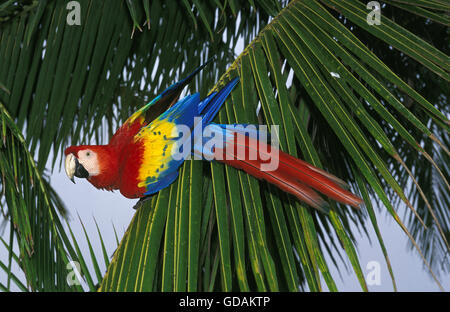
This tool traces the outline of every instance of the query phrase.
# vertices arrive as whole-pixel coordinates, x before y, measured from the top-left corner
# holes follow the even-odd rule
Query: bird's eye
[[[86,156],[90,156],[90,152],[88,152],[87,151]]]

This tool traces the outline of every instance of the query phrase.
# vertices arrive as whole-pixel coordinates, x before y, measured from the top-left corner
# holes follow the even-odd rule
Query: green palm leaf
[[[259,291],[338,290],[329,266],[349,262],[363,290],[368,290],[351,228],[356,224],[366,231],[368,215],[383,253],[395,290],[396,280],[374,212],[375,206],[391,215],[422,257],[429,270],[449,271],[439,265],[449,251],[449,129],[447,97],[449,70],[448,46],[422,39],[426,34],[402,24],[412,22],[441,31],[448,23],[448,4],[436,1],[387,1],[389,9],[382,8],[381,25],[373,26],[366,23],[368,11],[363,3],[355,0],[298,0],[290,1],[256,0],[245,4],[237,1],[111,1],[80,0],[81,26],[69,26],[65,21],[67,10],[61,1],[41,1],[36,3],[4,1],[0,6],[0,121],[1,207],[7,207],[6,219],[12,230],[8,240],[2,240],[9,253],[8,263],[0,262],[0,268],[9,276],[7,285],[0,284],[0,289],[9,290],[12,282],[21,290],[177,291]],[[359,211],[331,202],[329,210],[316,211],[287,194],[238,170],[215,163],[186,161],[176,182],[156,195],[138,210],[110,260],[100,231],[97,227],[106,273],[102,272],[87,229],[83,228],[88,251],[81,250],[78,235],[62,225],[57,210],[63,211],[60,198],[51,188],[43,172],[47,162],[54,168],[58,154],[69,144],[102,142],[134,111],[167,86],[212,55],[217,55],[217,62],[202,73],[189,89],[205,94],[239,75],[240,81],[216,119],[220,123],[248,123],[280,126],[271,130],[271,136],[277,136],[282,150],[327,170],[349,182],[351,190],[363,197],[366,205]],[[80,263],[87,287],[69,287],[65,282],[67,261],[76,259]],[[11,270],[13,261],[22,261],[27,283],[22,282]],[[239,42],[244,42],[245,50],[236,58],[233,51]],[[404,221],[397,213],[400,204],[409,208]],[[55,277],[58,283],[50,286]]]
[[[31,155],[27,149],[25,140],[4,105],[0,101],[0,127],[1,131],[0,150],[0,161],[1,189],[0,204],[5,219],[3,221],[9,224],[10,231],[9,235],[10,240],[7,246],[10,261],[8,266],[2,265],[2,269],[10,268],[12,257],[21,264],[26,277],[27,290],[50,290],[61,289],[68,290],[67,284],[61,282],[65,267],[64,262],[67,252],[64,246],[64,242],[60,239],[59,232],[63,230],[58,223],[53,222],[59,217],[58,211],[65,213],[65,208],[59,197],[55,196],[45,176],[40,173]],[[47,266],[49,257],[53,259],[54,265],[49,268]],[[16,256],[13,249],[16,245],[19,249]],[[19,288],[23,289],[23,285],[16,282]],[[59,283],[55,283],[52,279],[56,279]],[[15,282],[15,276],[11,275]]]

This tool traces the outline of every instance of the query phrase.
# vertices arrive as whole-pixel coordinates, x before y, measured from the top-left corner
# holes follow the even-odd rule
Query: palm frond
[[[445,146],[390,90],[393,83],[417,101],[427,118],[435,121],[442,127],[436,132],[445,131],[449,122],[443,114],[399,78],[324,7],[315,1],[292,1],[245,49],[218,83],[218,87],[235,76],[240,76],[240,83],[218,118],[221,123],[257,123],[256,108],[261,102],[263,124],[282,125],[278,134],[281,148],[293,154],[298,154],[319,167],[325,162],[328,170],[352,177],[358,176],[367,201],[366,184],[417,247],[417,243],[397,214],[392,202],[396,196],[409,207],[420,222],[424,223],[389,168],[393,162],[400,162],[398,148],[389,137],[386,128],[394,127],[403,139],[401,144],[407,144],[426,159],[426,152],[405,129],[405,121],[412,124],[430,141]],[[174,280],[161,276],[162,280],[173,284],[174,290],[186,290],[186,264],[184,256],[190,254],[188,210],[197,209],[185,199],[202,193],[201,184],[190,184],[211,171],[216,218],[209,231],[218,235],[200,249],[217,245],[219,249],[219,269],[208,263],[198,263],[207,277],[212,278],[219,273],[221,283],[213,282],[213,289],[231,290],[230,275],[238,280],[238,289],[274,290],[298,288],[298,274],[293,274],[300,265],[310,289],[321,290],[319,274],[323,275],[329,290],[336,289],[320,247],[316,224],[326,222],[337,233],[363,289],[367,288],[352,239],[348,232],[349,220],[355,214],[333,204],[329,218],[323,218],[294,200],[240,172],[214,164],[191,171],[194,165],[187,162],[182,169],[182,177],[177,187],[172,185],[171,192],[177,190],[174,237],[175,258],[170,259],[174,269],[161,272],[173,274]],[[386,21],[380,31],[370,31],[384,41],[408,53],[437,74],[446,79],[445,55],[433,48],[423,48],[423,41],[391,21]],[[128,288],[115,266],[121,264],[120,270],[128,271],[125,258],[135,257],[128,244],[137,240],[126,235],[120,246],[120,260],[114,261],[100,290],[159,290],[161,285],[156,280],[140,288]],[[339,11],[363,29],[361,5],[356,1],[337,2],[323,1],[327,5]],[[334,140],[330,146],[315,144],[307,130],[315,126],[321,128],[320,132],[333,135]],[[158,212],[154,206],[160,200],[159,195],[152,205],[144,207],[149,212],[138,212],[129,229],[130,233],[137,233],[145,214]],[[307,116],[296,116],[299,97],[308,103]],[[152,253],[162,253],[152,258],[167,263],[162,247],[152,245]],[[157,228],[170,226],[164,216],[152,221]],[[293,84],[297,89],[286,89],[288,74],[292,70],[294,74]],[[244,247],[233,233],[245,233],[248,239]],[[243,268],[248,265],[252,271],[232,272],[230,266]],[[402,40],[385,36],[389,32],[402,34]],[[380,233],[378,237],[390,269],[390,264]],[[294,122],[298,125],[299,132],[292,132]],[[144,253],[148,247],[140,245],[139,252]],[[154,262],[151,270],[158,270],[158,262]],[[373,225],[377,228],[376,221],[370,212]],[[297,118],[309,121],[305,126]],[[296,260],[295,253],[300,255],[300,263]],[[374,69],[377,73],[375,78],[371,73]],[[232,188],[237,182],[241,188]],[[358,192],[357,184],[353,184],[354,190]],[[188,235],[179,235],[188,230]]]
[[[11,230],[9,249],[10,260],[12,260],[14,241],[19,248],[17,256],[20,265],[26,276],[27,287],[31,290],[45,290],[68,289],[66,284],[61,283],[65,265],[64,258],[66,251],[59,236],[60,227],[53,221],[59,217],[58,210],[64,212],[65,208],[60,199],[55,195],[46,178],[42,175],[27,148],[25,140],[4,105],[0,101],[0,126],[1,130],[0,151],[0,167],[1,183],[0,204],[4,218],[4,222],[8,222]],[[52,259],[52,266],[48,268],[48,259]]]
[[[0,73],[0,79],[12,93],[0,97],[13,118],[17,120],[20,129],[25,129],[31,152],[36,152],[39,170],[43,170],[52,149],[56,154],[69,144],[85,143],[89,141],[101,142],[114,131],[117,124],[124,120],[137,108],[156,95],[158,90],[168,86],[177,75],[183,75],[211,56],[217,55],[216,68],[200,78],[204,81],[215,81],[214,73],[223,71],[234,58],[233,51],[239,37],[248,41],[256,29],[256,19],[267,20],[268,14],[258,13],[248,5],[238,7],[243,21],[238,32],[234,17],[229,6],[225,8],[218,6],[216,2],[208,4],[153,1],[150,8],[145,1],[115,1],[110,3],[88,0],[79,1],[81,10],[81,25],[67,25],[66,20],[67,10],[66,3],[58,1],[41,1],[27,10],[28,14],[20,14],[3,22],[0,36],[2,69]],[[131,36],[134,28],[141,24],[140,19],[145,8],[152,27],[147,31]],[[200,13],[202,22],[197,24],[197,29],[192,31],[192,18],[197,19]],[[269,11],[274,12],[272,1],[263,1]],[[1,11],[9,16],[15,11],[8,6]],[[20,7],[26,7],[23,2],[14,2]],[[207,43],[211,36],[215,38],[214,42]],[[207,17],[201,12],[208,12]],[[114,19],[107,18],[114,15]]]
[[[35,290],[166,291],[259,291],[338,290],[326,256],[336,265],[349,262],[363,290],[368,290],[357,252],[353,225],[367,234],[367,216],[373,226],[395,289],[396,281],[374,211],[375,207],[389,213],[408,237],[431,273],[448,270],[449,212],[448,90],[449,74],[448,40],[438,40],[428,32],[448,34],[448,4],[441,1],[386,1],[382,8],[381,25],[368,25],[366,4],[355,0],[296,0],[290,1],[256,0],[245,3],[234,1],[103,1],[81,0],[81,26],[69,26],[65,20],[67,10],[61,1],[24,1],[4,1],[0,8],[0,72],[0,165],[3,194],[2,209],[14,233],[5,245],[9,252],[9,263],[0,262],[0,266],[8,275],[8,285],[0,285],[3,290],[10,289],[11,280],[19,288]],[[67,144],[104,142],[124,119],[167,86],[213,55],[217,56],[217,63],[201,74],[189,89],[205,94],[239,75],[240,82],[217,117],[216,122],[275,125],[270,134],[279,138],[280,148],[348,181],[352,191],[364,197],[366,205],[360,212],[332,202],[328,214],[317,211],[269,185],[235,169],[215,163],[185,162],[175,183],[160,192],[138,210],[110,262],[98,228],[106,272],[102,272],[88,233],[83,229],[89,252],[81,250],[76,233],[62,225],[57,210],[62,204],[42,173],[49,160],[53,169],[57,158],[48,159],[51,151],[57,156]],[[79,262],[85,275],[86,287],[69,288],[65,279],[67,262],[74,259]],[[24,284],[11,270],[12,262],[19,259],[27,280]],[[234,56],[234,49],[241,40],[246,48],[238,57]],[[408,207],[405,217],[398,216],[398,206]],[[15,253],[12,246],[19,246],[19,253]],[[56,278],[57,285],[49,285]]]

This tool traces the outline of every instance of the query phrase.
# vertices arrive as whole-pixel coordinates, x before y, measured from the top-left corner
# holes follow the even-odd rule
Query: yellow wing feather
[[[135,137],[135,142],[140,141],[144,149],[143,156],[144,161],[138,173],[139,187],[144,187],[148,184],[149,180],[155,181],[165,170],[169,169],[169,163],[172,159],[171,154],[172,149],[177,142],[173,138],[178,135],[177,126],[176,124],[165,119],[166,120],[156,120],[147,127],[143,128]]]

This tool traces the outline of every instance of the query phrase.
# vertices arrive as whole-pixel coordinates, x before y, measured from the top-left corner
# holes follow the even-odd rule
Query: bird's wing
[[[167,88],[150,102],[131,115],[118,130],[111,140],[112,142],[119,141],[125,137],[129,138],[135,135],[143,127],[148,125],[173,106],[179,99],[181,93],[185,86],[191,82],[195,75],[199,73],[212,59],[210,59],[195,70],[185,78]]]
[[[142,128],[135,136],[134,140],[142,149],[142,163],[138,171],[138,175],[137,180],[139,188],[145,187],[146,191],[143,195],[147,195],[155,193],[171,184],[178,177],[178,169],[185,159],[180,157],[181,154],[174,151],[186,142],[190,144],[191,137],[190,133],[182,132],[191,129],[194,117],[198,113],[199,93],[185,97],[153,121],[147,126]]]
[[[134,140],[142,149],[142,162],[140,166],[137,179],[139,188],[145,187],[146,191],[143,195],[147,195],[155,193],[171,184],[178,177],[178,169],[186,158],[191,155],[193,135],[197,130],[202,131],[202,126],[210,123],[231,91],[238,81],[237,77],[225,85],[220,91],[210,93],[207,97],[200,101],[200,95],[197,93],[184,97],[154,120],[148,125],[144,127],[134,136]],[[203,123],[194,125],[195,117],[203,117]]]

